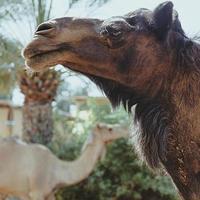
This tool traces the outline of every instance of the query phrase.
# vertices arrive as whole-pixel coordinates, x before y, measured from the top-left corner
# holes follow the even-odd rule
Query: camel
[[[113,17],[105,20],[95,19],[84,19],[69,17],[58,18],[45,22],[38,26],[34,38],[25,48],[23,54],[25,58],[27,66],[37,71],[59,64],[88,77],[98,85],[108,98],[114,107],[123,104],[126,110],[133,113],[134,121],[140,128],[137,145],[138,145],[144,158],[150,167],[155,170],[164,168],[172,178],[183,199],[188,200],[200,200],[200,44],[196,41],[187,37],[181,26],[177,11],[173,9],[173,3],[168,1],[158,5],[154,10],[144,9],[139,9],[122,16]]]
[[[45,200],[43,199],[53,200],[55,191],[62,186],[68,186],[76,184],[88,177],[94,168],[98,160],[104,154],[107,143],[122,137],[128,137],[128,131],[118,126],[101,125],[97,125],[93,130],[84,144],[81,156],[76,160],[68,162],[58,159],[47,147],[37,144],[28,144],[18,139],[12,137],[3,139],[0,140],[0,193],[12,195],[19,197],[23,200]]]

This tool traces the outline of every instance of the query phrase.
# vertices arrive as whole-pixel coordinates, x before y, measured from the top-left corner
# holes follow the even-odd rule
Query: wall
[[[0,101],[0,137],[3,137],[11,135],[16,135],[20,137],[21,137],[22,133],[22,111],[21,107],[17,107],[12,105],[10,102],[4,101]]]

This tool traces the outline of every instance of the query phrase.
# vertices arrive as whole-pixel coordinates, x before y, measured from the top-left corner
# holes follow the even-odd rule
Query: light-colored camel
[[[1,140],[0,141],[0,193],[7,194],[11,194],[19,197],[25,200],[29,199],[33,200],[54,199],[54,194],[55,190],[62,186],[69,186],[77,183],[89,176],[98,160],[103,154],[105,151],[106,143],[122,137],[128,137],[128,131],[118,126],[111,126],[113,127],[97,125],[89,136],[84,145],[81,156],[77,160],[69,162],[63,161],[59,159],[48,149],[42,145],[34,144],[27,144],[15,138],[9,138]]]

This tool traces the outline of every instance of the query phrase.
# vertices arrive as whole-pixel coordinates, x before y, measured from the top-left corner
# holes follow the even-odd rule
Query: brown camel
[[[132,111],[135,115],[135,120],[140,125],[139,142],[143,155],[150,166],[155,169],[163,166],[172,178],[184,200],[200,200],[200,45],[196,42],[186,36],[181,26],[177,13],[173,8],[173,2],[166,2],[159,5],[152,11],[145,9],[140,9],[120,17],[114,17],[108,20],[90,19],[82,19],[65,17],[46,22],[42,24],[37,28],[33,41],[25,48],[24,53],[27,65],[36,70],[41,70],[56,64],[60,64],[87,76],[97,84],[104,92],[114,107],[122,103],[127,111]],[[135,110],[131,108],[135,105]]]

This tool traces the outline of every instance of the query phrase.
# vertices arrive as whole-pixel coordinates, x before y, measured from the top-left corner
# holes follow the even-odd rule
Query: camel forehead
[[[102,27],[109,26],[116,26],[114,25],[119,26],[126,24],[128,24],[125,18],[123,17],[119,17],[121,16],[117,17],[119,16],[115,17],[112,17],[108,19],[107,19],[102,23]]]
[[[143,8],[139,9],[138,9],[132,12],[128,12],[130,13],[123,15],[125,16],[115,16],[105,20],[103,24],[106,25],[104,24],[108,25],[107,24],[115,23],[119,22],[118,23],[122,22],[120,23],[126,22],[127,17],[128,18],[137,17],[146,18],[150,18],[152,17],[152,13],[153,13],[151,10]]]
[[[120,22],[118,23],[123,22],[125,22],[125,19],[123,17],[119,16],[113,16],[115,17],[110,17],[112,18],[106,19],[103,23],[103,25],[108,24],[115,22]]]
[[[148,19],[152,18],[153,12],[150,10],[145,8],[142,8],[138,9],[125,15],[125,17],[131,18],[136,17],[144,18]]]

